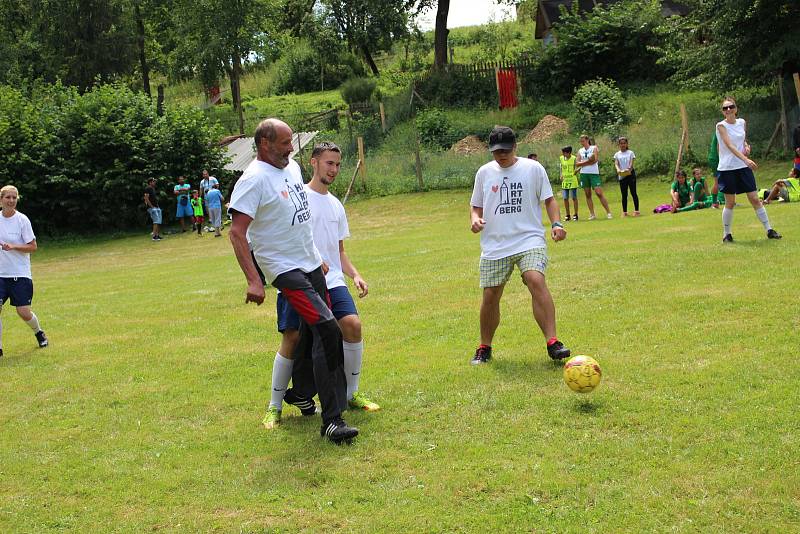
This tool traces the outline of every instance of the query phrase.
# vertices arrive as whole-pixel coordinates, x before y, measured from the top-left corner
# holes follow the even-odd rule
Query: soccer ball
[[[583,393],[588,393],[595,389],[600,383],[602,372],[597,361],[591,357],[583,355],[579,355],[571,358],[564,364],[564,380],[570,389],[576,392]]]

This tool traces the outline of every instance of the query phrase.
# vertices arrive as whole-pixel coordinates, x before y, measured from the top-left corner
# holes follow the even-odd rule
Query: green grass
[[[794,283],[800,251],[798,205],[774,205],[768,214],[785,239],[768,242],[750,208],[736,209],[733,246],[722,246],[719,210],[653,216],[651,208],[667,200],[665,183],[640,181],[643,218],[568,223],[569,239],[550,246],[548,280],[557,304],[560,337],[576,352],[596,356],[605,371],[600,389],[585,397],[571,392],[562,382],[560,367],[549,362],[531,316],[529,298],[515,275],[505,293],[493,364],[475,369],[468,364],[478,335],[477,237],[468,231],[468,190],[387,197],[348,204],[351,230],[348,251],[371,286],[370,296],[358,303],[364,321],[366,350],[362,389],[383,405],[380,413],[346,415],[363,433],[352,447],[335,447],[318,438],[319,420],[286,408],[283,427],[270,433],[260,427],[277,338],[272,291],[263,307],[244,306],[244,281],[226,239],[179,234],[154,245],[144,235],[68,246],[50,246],[45,240],[34,257],[35,307],[52,345],[39,351],[29,329],[7,308],[3,327],[5,356],[0,362],[0,532],[78,531],[369,532],[790,532],[800,528],[800,448],[796,439],[798,307]],[[619,214],[618,190],[608,187],[615,215]]]

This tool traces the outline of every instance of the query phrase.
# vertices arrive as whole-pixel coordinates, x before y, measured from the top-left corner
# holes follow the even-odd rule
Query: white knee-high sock
[[[2,322],[0,319],[0,350],[2,350]]]
[[[286,358],[279,353],[276,353],[273,365],[270,406],[275,407],[281,410],[284,396],[292,375],[293,365],[293,360]]]
[[[363,341],[356,343],[351,343],[343,341],[344,361],[344,369],[346,377],[347,389],[347,397],[349,401],[359,389],[359,381],[361,372],[363,356]]]
[[[755,211],[756,215],[766,230],[770,230],[771,227],[767,213],[765,208],[763,206]]]
[[[733,218],[733,209],[728,208],[724,207],[722,211],[723,233],[723,237],[731,233],[731,229]]]
[[[35,334],[41,330],[38,319],[35,313],[32,313],[32,318],[29,320],[24,322],[34,331]]]

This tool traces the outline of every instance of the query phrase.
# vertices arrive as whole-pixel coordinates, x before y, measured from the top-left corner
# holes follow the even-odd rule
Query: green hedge
[[[130,228],[144,223],[143,186],[149,176],[157,177],[162,194],[161,204],[165,214],[174,213],[174,199],[166,192],[182,173],[193,183],[198,181],[201,170],[207,168],[214,172],[222,168],[224,151],[215,144],[221,135],[216,126],[209,125],[201,111],[182,107],[166,109],[162,117],[157,115],[155,103],[145,96],[120,85],[99,86],[81,95],[73,88],[56,85],[36,87],[29,96],[9,86],[0,86],[0,183],[17,185],[21,196],[19,209],[31,218],[37,231],[45,233],[78,232]]]

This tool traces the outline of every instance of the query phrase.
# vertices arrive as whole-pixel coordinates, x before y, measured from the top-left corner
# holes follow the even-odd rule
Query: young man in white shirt
[[[376,412],[380,407],[358,390],[363,358],[362,326],[356,307],[345,282],[345,274],[352,279],[360,299],[368,294],[368,286],[344,250],[344,240],[350,236],[346,214],[343,205],[329,190],[339,173],[341,162],[341,151],[335,144],[326,142],[314,146],[310,160],[314,175],[305,188],[309,202],[314,242],[328,268],[326,283],[331,298],[331,308],[343,332],[344,368],[347,384],[347,397],[350,408]],[[282,334],[282,342],[273,364],[271,399],[263,424],[268,429],[274,428],[280,424],[283,398],[294,370],[294,357],[299,335],[300,318],[280,292],[276,300],[278,329]]]
[[[489,140],[489,148],[494,160],[482,166],[477,172],[471,202],[471,231],[481,234],[480,287],[484,290],[480,312],[480,344],[470,362],[474,365],[487,363],[492,357],[492,341],[500,320],[499,304],[504,288],[516,265],[521,273],[522,280],[531,294],[534,318],[545,336],[548,355],[555,360],[567,359],[571,352],[557,339],[555,307],[544,276],[548,261],[544,228],[541,221],[541,202],[543,201],[551,223],[551,237],[555,241],[566,239],[566,232],[560,220],[560,211],[545,170],[538,161],[516,157],[516,136],[510,127],[497,126],[492,130]]]
[[[301,318],[301,342],[310,345],[311,377],[301,383],[295,379],[293,397],[286,401],[299,406],[306,416],[316,411],[312,398],[318,392],[322,411],[321,435],[334,443],[349,442],[358,434],[358,430],[347,425],[340,416],[347,404],[344,372],[341,329],[327,303],[329,299],[322,267],[322,259],[314,244],[307,198],[298,164],[289,158],[293,150],[291,128],[282,121],[272,118],[261,122],[254,133],[257,156],[235,185],[229,207],[233,220],[229,235],[239,264],[247,280],[246,302],[263,303],[265,297],[264,284],[259,276],[254,257],[263,272],[265,279],[284,294],[288,302]]]

